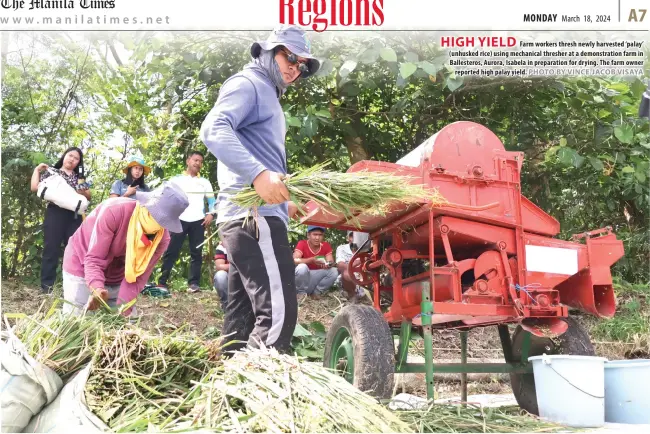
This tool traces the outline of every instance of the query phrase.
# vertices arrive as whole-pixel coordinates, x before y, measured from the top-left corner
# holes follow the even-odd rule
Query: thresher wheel
[[[545,354],[550,355],[556,354],[595,356],[595,351],[588,334],[574,318],[569,317],[564,320],[568,323],[568,330],[557,338],[544,338],[531,335],[529,357]],[[536,396],[535,382],[533,373],[526,374],[509,374],[513,393],[520,407],[532,414],[538,415],[539,413]],[[527,332],[521,326],[517,326],[512,338],[512,348],[514,359],[520,361],[523,339]]]
[[[350,305],[343,308],[334,319],[327,334],[323,363],[326,368],[334,369],[349,382],[359,389],[379,399],[391,397],[393,391],[395,360],[393,339],[388,324],[375,308],[365,305]]]

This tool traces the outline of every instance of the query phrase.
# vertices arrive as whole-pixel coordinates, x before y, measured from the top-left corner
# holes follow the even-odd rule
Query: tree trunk
[[[23,240],[25,232],[25,218],[26,208],[24,204],[22,204],[20,210],[18,219],[19,223],[15,248],[12,258],[12,265],[11,269],[9,273],[11,277],[15,277],[16,273],[19,253],[22,249]]]
[[[0,78],[0,82],[3,81],[6,68],[7,64],[7,55],[9,42],[10,32],[0,32],[1,47],[0,48],[0,72],[1,70]]]
[[[350,159],[352,164],[360,161],[369,159],[368,153],[364,146],[363,140],[360,136],[354,137],[348,136],[350,137],[346,137],[346,143],[349,154]]]

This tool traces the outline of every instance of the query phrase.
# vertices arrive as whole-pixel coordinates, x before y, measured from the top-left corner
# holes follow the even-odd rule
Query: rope
[[[527,288],[537,288],[541,287],[541,283],[532,283],[522,287],[517,284],[513,285],[511,284],[512,288],[513,286],[517,292],[522,291],[528,295],[531,300],[534,304],[538,304],[536,300],[534,298],[526,289]]]

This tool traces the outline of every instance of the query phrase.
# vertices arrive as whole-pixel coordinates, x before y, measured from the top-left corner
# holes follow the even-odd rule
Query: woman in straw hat
[[[124,179],[115,181],[112,186],[110,193],[110,197],[128,197],[133,199],[136,191],[145,192],[149,192],[150,188],[145,183],[144,178],[151,172],[151,168],[145,164],[144,158],[136,157],[131,157],[127,165],[122,171],[127,175]]]
[[[179,217],[189,204],[186,194],[173,183],[166,182],[152,192],[136,192],[135,199],[121,198],[107,200],[98,205],[84,221],[78,230],[70,239],[64,255],[63,268],[63,281],[64,299],[68,302],[64,307],[64,312],[82,313],[86,310],[96,310],[100,304],[100,298],[112,307],[129,302],[139,295],[151,274],[155,265],[169,244],[170,238],[169,232],[183,232]],[[128,315],[133,314],[128,308],[124,313]]]

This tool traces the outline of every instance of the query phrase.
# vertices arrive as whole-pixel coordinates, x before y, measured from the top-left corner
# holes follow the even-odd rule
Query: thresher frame
[[[461,401],[467,401],[467,373],[496,373],[500,374],[519,373],[532,373],[532,365],[527,361],[531,338],[529,331],[524,335],[520,359],[515,361],[512,352],[512,343],[507,323],[499,322],[497,326],[505,359],[505,363],[467,363],[467,344],[468,330],[460,329],[461,363],[435,363],[433,358],[432,315],[436,313],[446,313],[450,311],[449,307],[453,304],[453,313],[459,313],[459,308],[466,308],[466,315],[494,315],[505,314],[513,317],[517,316],[513,306],[466,304],[460,303],[460,294],[454,294],[454,303],[434,302],[435,298],[435,276],[439,274],[451,274],[455,280],[461,278],[453,272],[456,268],[429,266],[429,280],[423,282],[422,298],[419,314],[406,316],[421,318],[421,326],[414,326],[412,320],[403,319],[399,328],[390,322],[392,335],[399,337],[395,373],[425,373],[427,399],[434,400],[434,372],[461,374]],[[401,245],[402,224],[422,213],[428,213],[429,235],[429,256],[414,256],[415,259],[428,259],[430,264],[435,263],[435,224],[440,221],[433,209],[419,208],[409,212],[393,223],[371,234],[374,255],[378,257],[379,237],[390,232],[393,239],[392,246],[399,249]],[[412,334],[419,332],[424,341],[425,363],[407,363],[408,350]],[[399,300],[403,297],[402,286],[402,263],[396,267],[395,279],[393,283],[393,296]],[[380,311],[380,282],[376,280],[373,283],[373,306]],[[517,253],[523,255],[523,231],[519,225],[515,240]],[[453,263],[449,241],[443,237],[448,262]],[[519,273],[519,281],[526,285],[526,273]],[[521,214],[517,213],[517,222],[521,225]],[[454,288],[460,288],[460,282],[455,282]]]
[[[497,136],[482,125],[461,121],[446,126],[397,163],[362,161],[351,166],[348,173],[366,170],[406,176],[411,182],[435,189],[446,200],[392,205],[381,215],[360,211],[352,218],[312,202],[306,204],[302,223],[366,233],[372,241],[372,252],[358,249],[348,264],[348,273],[357,284],[372,288],[373,306],[346,306],[335,317],[327,337],[324,364],[340,371],[347,379],[378,396],[388,396],[391,392],[382,379],[395,373],[425,373],[427,398],[434,399],[434,372],[461,374],[462,400],[467,400],[467,373],[509,373],[518,403],[531,412],[538,411],[529,356],[556,351],[571,351],[578,355],[594,355],[594,350],[588,335],[569,315],[569,306],[600,317],[612,317],[615,312],[615,298],[610,267],[624,254],[623,245],[609,227],[577,235],[570,242],[555,237],[561,232],[559,222],[522,195],[521,172],[524,155],[520,152],[507,151]],[[504,363],[467,363],[467,339],[470,328],[497,326],[504,355]],[[460,333],[460,363],[434,363],[432,329],[434,328],[457,329]],[[411,336],[416,333],[422,336],[424,344],[424,363],[410,363],[407,358]],[[391,309],[383,314],[381,293],[393,294]],[[416,272],[406,273],[405,260],[421,260]],[[382,281],[381,269],[390,271],[392,279],[390,286]],[[374,375],[353,375],[376,368]],[[364,328],[371,331],[372,341],[365,337]],[[510,335],[509,325],[517,325],[514,334]],[[373,347],[367,348],[364,342],[372,342]],[[395,352],[395,337],[400,344]]]

